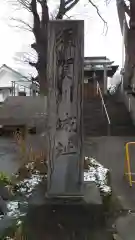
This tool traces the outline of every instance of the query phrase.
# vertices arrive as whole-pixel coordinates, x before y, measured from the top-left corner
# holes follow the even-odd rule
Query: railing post
[[[112,124],[108,123],[107,128],[107,135],[110,136],[111,130],[111,125]]]
[[[107,68],[105,63],[104,65],[104,95],[108,94],[107,93]]]
[[[101,99],[102,109],[102,115],[103,113],[103,101]]]
[[[128,105],[128,109],[130,113],[131,110],[131,99],[129,98]]]
[[[30,86],[29,91],[30,96],[32,96],[32,90]]]
[[[13,81],[11,81],[12,85],[11,87],[12,87],[11,93],[13,97]]]
[[[96,92],[98,96],[98,82],[96,82]]]
[[[12,81],[12,96],[15,96],[15,81]]]

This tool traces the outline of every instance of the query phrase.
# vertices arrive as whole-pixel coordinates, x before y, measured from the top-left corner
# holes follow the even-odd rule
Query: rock
[[[11,195],[8,189],[4,184],[0,183],[0,196],[1,196],[3,200],[9,200],[11,197]]]
[[[106,197],[110,196],[112,192],[111,186],[110,175],[109,169],[106,168],[93,158],[89,157],[85,157],[84,163],[85,162],[84,179],[85,182],[89,181],[94,182],[95,182],[98,187],[100,189],[100,193],[104,199],[105,196]]]
[[[46,188],[45,184],[41,183],[37,186],[36,187],[32,193],[33,194],[29,197],[28,202],[29,206],[43,206],[45,203],[45,194]]]
[[[102,200],[99,189],[97,188],[99,187],[97,187],[95,182],[90,182],[88,183],[87,181],[84,193],[84,201],[88,204],[101,204],[102,206]]]
[[[1,196],[0,197],[0,213],[3,214],[7,213],[7,205],[5,201],[3,200]]]
[[[8,216],[3,217],[5,218],[0,219],[0,239],[5,239],[5,237],[4,236],[8,229],[12,228],[12,225],[13,227],[16,222],[16,219],[14,219]]]

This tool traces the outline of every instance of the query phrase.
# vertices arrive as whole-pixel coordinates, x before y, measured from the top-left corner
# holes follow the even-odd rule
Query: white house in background
[[[25,96],[29,96],[31,95],[32,87],[31,81],[29,80],[24,76],[23,75],[16,71],[4,64],[0,68],[0,103],[1,103],[9,96],[13,96],[11,95],[17,96],[21,95]],[[13,84],[14,82],[14,86]]]

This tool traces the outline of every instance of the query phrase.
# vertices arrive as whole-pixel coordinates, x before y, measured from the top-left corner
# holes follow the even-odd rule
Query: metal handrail
[[[107,119],[109,126],[111,123],[107,110],[103,97],[101,89],[98,81],[97,82],[97,95],[99,91],[99,93],[101,98],[102,104],[102,105],[104,108]]]

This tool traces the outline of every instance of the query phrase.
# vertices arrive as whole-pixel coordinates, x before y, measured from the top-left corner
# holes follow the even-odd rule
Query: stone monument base
[[[96,182],[85,182],[81,185],[80,189],[80,193],[78,190],[78,195],[76,191],[76,195],[72,192],[73,193],[68,193],[68,195],[65,191],[65,194],[61,195],[57,195],[46,194],[45,200],[46,204],[63,205],[85,205],[89,204],[96,205],[102,205],[102,198],[100,194],[100,192],[95,183]]]

